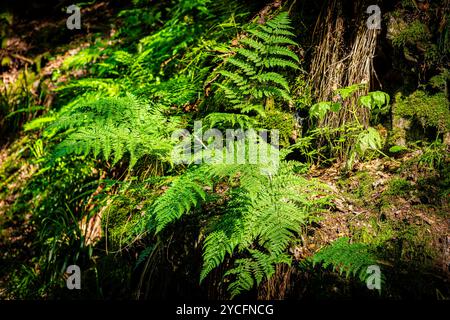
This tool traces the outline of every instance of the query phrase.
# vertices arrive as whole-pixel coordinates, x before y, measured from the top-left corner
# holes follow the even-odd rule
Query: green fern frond
[[[239,59],[240,58],[231,57],[227,59],[227,63],[229,63],[237,67],[241,70],[247,75],[252,75],[256,74],[256,72],[255,68],[251,64]]]
[[[278,73],[272,72],[266,72],[253,77],[253,78],[263,83],[268,82],[270,81],[280,85],[288,92],[289,92],[289,85],[287,81],[283,76]]]
[[[234,108],[238,109],[243,113],[247,113],[254,112],[258,114],[258,115],[265,116],[264,107],[264,106],[256,104],[250,104],[246,103],[248,104],[237,104],[233,106]]]
[[[241,87],[241,88],[246,85],[248,81],[243,77],[241,75],[224,70],[221,70],[219,73],[224,76],[230,79],[237,85]]]
[[[224,91],[226,97],[231,101],[236,101],[236,103],[238,103],[243,99],[242,92],[241,92],[237,89],[235,87],[231,87],[227,85],[218,83],[219,84],[215,84]]]
[[[202,172],[201,170],[192,170],[174,179],[166,192],[156,200],[151,209],[151,214],[155,217],[157,233],[164,229],[168,224],[180,218],[184,214],[188,213],[191,209],[196,207],[200,202],[206,200],[206,192],[202,189],[205,182],[204,176],[198,174]]]
[[[255,36],[264,43],[272,43],[272,40],[271,33],[258,29],[250,29],[249,32],[251,34],[254,36]]]
[[[269,58],[263,61],[264,65],[268,68],[280,67],[284,68],[288,67],[294,69],[299,69],[298,65],[296,63],[280,58]]]
[[[273,55],[280,55],[292,58],[293,59],[297,62],[300,62],[299,57],[293,52],[289,49],[285,47],[279,46],[272,46],[268,48],[268,54]]]
[[[248,31],[249,36],[240,40],[241,47],[235,49],[236,54],[226,59],[225,70],[219,71],[223,78],[222,83],[217,84],[223,91],[233,109],[243,112],[255,112],[259,114],[264,114],[259,107],[266,105],[266,98],[277,98],[287,102],[292,101],[288,80],[279,70],[286,69],[299,69],[299,59],[296,54],[284,45],[297,45],[290,37],[295,35],[288,30],[290,21],[286,13],[281,13],[265,25],[254,24]]]
[[[89,78],[85,79],[75,80],[67,84],[56,89],[55,91],[72,91],[70,92],[76,91],[80,92],[93,91],[98,91],[109,96],[113,97],[118,95],[121,89],[121,85],[111,79],[104,79]]]
[[[266,53],[266,45],[254,39],[250,38],[245,38],[240,40],[241,43],[250,47],[260,52],[261,53]]]
[[[260,284],[264,278],[270,278],[275,272],[275,265],[281,263],[290,264],[291,262],[290,258],[286,255],[275,256],[263,253],[257,250],[249,250],[252,256],[251,258],[245,258],[236,260],[236,267],[227,271],[224,276],[227,277],[233,276],[235,279],[230,284],[228,288],[232,299],[244,291],[249,291],[256,285]]]
[[[73,153],[87,155],[91,152],[95,158],[101,153],[106,160],[113,158],[113,163],[120,161],[126,153],[130,156],[129,164],[131,168],[143,155],[151,155],[165,162],[170,162],[170,153],[174,144],[170,138],[172,132],[178,127],[178,119],[167,119],[162,113],[162,109],[156,105],[151,105],[140,101],[132,95],[116,98],[104,98],[96,101],[88,100],[81,100],[70,109],[64,109],[57,120],[45,130],[65,131],[66,138],[55,147],[52,157],[62,157]]]
[[[257,125],[257,120],[253,117],[248,116],[248,115],[232,113],[210,113],[203,119],[206,124],[211,128],[215,127],[218,124],[222,125],[219,127],[229,128],[229,124],[232,127],[238,126],[243,129],[252,128]]]
[[[287,12],[281,12],[266,23],[269,26],[274,29],[292,29],[294,28],[290,25],[291,23],[289,16]]]
[[[261,65],[261,62],[262,58],[257,52],[247,49],[243,48],[240,48],[236,49],[236,52],[243,56],[252,62],[257,66]]]
[[[284,35],[286,36],[295,37],[295,34],[292,32],[285,29],[277,28],[272,28],[268,26],[261,25],[260,28],[268,34]]]
[[[320,264],[325,268],[332,266],[334,270],[338,271],[340,275],[343,274],[347,277],[352,276],[358,277],[361,281],[365,281],[368,276],[366,272],[368,266],[377,264],[377,258],[368,245],[360,243],[350,243],[348,238],[344,237],[338,239],[329,246],[322,249],[312,257],[313,264]]]

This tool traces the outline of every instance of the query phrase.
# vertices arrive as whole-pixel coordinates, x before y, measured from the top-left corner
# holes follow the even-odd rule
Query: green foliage
[[[270,176],[261,174],[259,166],[246,166],[211,167],[214,175],[222,176],[225,174],[232,178],[238,175],[240,183],[238,187],[232,191],[231,198],[226,207],[223,215],[217,217],[217,221],[209,227],[209,233],[204,241],[204,262],[201,274],[201,280],[222,263],[227,255],[232,256],[236,254],[241,257],[235,262],[236,266],[227,272],[225,276],[234,276],[229,288],[231,295],[235,296],[243,291],[248,290],[273,274],[276,263],[289,263],[290,260],[286,254],[286,250],[293,239],[300,231],[300,226],[308,222],[316,211],[329,201],[325,198],[319,199],[314,197],[324,186],[314,181],[309,181],[293,173],[293,163],[282,162],[276,175]]]
[[[400,153],[409,149],[407,147],[395,145],[395,146],[390,147],[389,152],[392,153]]]
[[[61,143],[55,149],[54,156],[59,157],[71,154],[82,154],[87,155],[91,153],[96,157],[101,153],[106,160],[113,158],[113,165],[121,160],[125,154],[129,153],[130,167],[134,166],[139,159],[145,155],[152,156],[164,162],[168,162],[172,146],[170,135],[177,125],[176,119],[168,119],[164,116],[162,107],[143,102],[131,95],[118,98],[105,98],[95,101],[83,101],[69,109],[62,111],[59,118],[47,129],[67,130],[67,135]]]
[[[318,120],[323,120],[325,117],[328,111],[337,112],[341,109],[342,105],[340,103],[326,102],[321,102],[317,103],[312,106],[311,107],[309,111],[310,117],[320,119]]]
[[[217,127],[218,128],[233,128],[237,126],[242,129],[253,128],[258,125],[258,120],[254,117],[249,116],[244,114],[228,113],[223,113],[216,112],[212,113],[209,113],[203,120],[209,128]]]
[[[284,112],[276,110],[271,110],[266,112],[266,117],[258,117],[261,127],[268,130],[275,129],[279,131],[279,139],[280,147],[288,147],[290,144],[290,138],[292,137],[294,129],[295,121],[291,113]]]
[[[340,95],[343,100],[347,99],[353,95],[358,91],[367,87],[367,85],[363,83],[361,84],[355,84],[342,88],[337,89],[335,92],[335,93]]]
[[[387,93],[380,91],[375,91],[373,92],[369,92],[369,94],[365,96],[360,97],[359,102],[363,106],[368,108],[371,112],[372,117],[374,118],[374,122],[377,122],[379,115],[387,115],[390,110],[390,97]]]
[[[0,38],[4,39],[8,32],[8,30],[13,23],[14,17],[12,13],[7,11],[5,11],[0,13]],[[3,42],[2,44],[2,49],[3,47]]]
[[[426,25],[417,20],[415,20],[405,28],[398,33],[392,41],[393,45],[397,47],[403,47],[414,44],[418,42],[423,41],[421,42],[427,41],[432,37]]]
[[[37,114],[37,113],[44,108],[35,105],[37,104],[32,94],[33,85],[37,79],[37,75],[33,71],[26,69],[22,70],[19,70],[16,75],[12,76],[12,79],[2,78],[0,81],[0,135],[4,136],[9,132],[13,132],[21,128],[24,122]]]
[[[445,69],[442,71],[437,75],[432,77],[429,82],[432,87],[436,89],[438,89],[443,92],[445,92],[448,90],[447,85],[447,83],[450,79],[450,71],[447,69]]]
[[[216,84],[224,94],[232,110],[237,110],[244,113],[253,112],[264,115],[264,109],[270,109],[274,99],[286,102],[292,101],[288,81],[282,72],[289,69],[298,69],[299,59],[287,45],[298,45],[290,38],[295,35],[290,31],[290,20],[287,13],[283,12],[274,17],[264,25],[251,26],[246,37],[240,39],[238,48],[233,50],[231,57],[226,58],[224,69],[217,71],[222,77],[222,81]]]
[[[278,172],[272,175],[266,175],[263,166],[246,164],[240,165],[211,164],[190,169],[173,180],[169,188],[148,208],[145,228],[158,233],[162,231],[170,224],[199,207],[201,203],[207,201],[206,187],[210,187],[214,182],[227,181],[238,181],[229,193],[230,198],[227,202],[222,214],[211,217],[208,222],[208,233],[203,243],[204,250],[203,255],[204,262],[201,274],[201,282],[215,268],[222,264],[227,256],[232,257],[237,256],[236,265],[226,272],[225,276],[234,278],[229,287],[230,295],[235,296],[259,283],[264,279],[270,278],[277,263],[289,263],[290,259],[286,253],[291,242],[300,231],[300,226],[313,219],[312,214],[328,203],[328,198],[316,198],[325,187],[317,182],[307,180],[294,174],[294,163],[283,162]]]
[[[363,282],[368,278],[367,269],[370,265],[377,265],[377,258],[370,246],[362,243],[350,243],[348,238],[344,237],[336,240],[330,245],[322,249],[313,256],[312,260],[314,264],[320,264],[325,268],[332,266],[333,270],[338,271],[340,275],[344,274],[346,277],[353,276],[357,277]]]
[[[40,55],[34,60],[36,64],[18,71],[15,81],[3,80],[0,92],[0,134],[24,127],[26,136],[14,145],[13,155],[0,154],[0,222],[7,236],[11,225],[29,225],[31,241],[23,244],[31,250],[14,256],[5,255],[8,285],[14,298],[60,298],[69,295],[61,276],[68,264],[79,264],[83,271],[83,296],[105,297],[112,283],[118,283],[120,298],[133,290],[126,287],[132,272],[153,274],[149,282],[161,277],[167,292],[173,288],[162,276],[169,269],[188,278],[199,273],[200,283],[217,284],[216,275],[221,275],[231,297],[256,288],[274,275],[278,264],[291,264],[291,248],[317,228],[316,221],[333,208],[329,200],[335,190],[310,177],[318,166],[332,164],[338,154],[348,156],[350,167],[357,158],[369,159],[383,148],[383,137],[375,128],[358,123],[358,112],[367,107],[375,120],[389,111],[390,97],[382,91],[370,92],[356,101],[355,94],[367,86],[358,84],[336,90],[333,101],[313,103],[313,88],[306,72],[300,70],[301,61],[296,38],[298,34],[286,12],[265,12],[258,23],[247,23],[261,8],[261,4],[249,1],[174,0],[160,1],[134,0],[112,20],[110,32],[93,34],[95,41],[87,46],[84,40],[77,54],[59,54],[79,43]],[[175,163],[172,152],[177,142],[170,136],[179,128],[191,128],[200,119],[205,128],[279,129],[282,149],[269,164],[224,164],[220,162],[196,165],[197,153],[183,164]],[[406,230],[386,221],[377,230],[375,220],[369,229],[359,230],[362,243],[351,243],[343,237],[313,256],[313,262],[333,267],[341,273],[365,279],[365,268],[376,262],[375,248],[395,239],[414,239],[398,252],[415,258],[414,248],[421,243],[411,235],[419,229]],[[443,68],[429,83],[439,94],[417,94],[397,100],[396,110],[405,116],[421,119],[443,132],[448,129],[448,102],[443,103],[449,73]],[[405,52],[420,50],[420,41],[426,42],[425,65],[441,55],[430,42],[433,38],[425,26],[415,22],[410,30],[402,30],[393,44]],[[423,155],[414,160],[422,165],[442,169],[442,198],[448,195],[446,147],[438,141],[424,149]],[[359,175],[358,198],[376,199],[375,180],[369,173]],[[349,111],[353,114],[338,127],[314,127],[334,111],[337,118]],[[399,179],[390,181],[386,195],[407,195],[413,187]],[[94,216],[101,219],[101,240],[90,244],[86,233]],[[1,68],[14,67],[25,62],[11,59],[9,47],[4,49]],[[416,99],[434,106],[434,115],[417,108]],[[296,129],[302,125],[310,131],[290,145]],[[0,14],[0,33],[4,34],[3,25],[11,23],[12,16]],[[41,72],[41,62],[50,62],[44,76],[33,71]],[[202,269],[195,270],[197,259],[202,249]],[[326,178],[334,176],[334,167],[324,169]],[[311,120],[299,117],[308,107]],[[256,144],[270,147],[261,137]],[[297,4],[293,1],[290,12],[295,12]],[[394,145],[392,153],[404,151]],[[294,118],[291,113],[296,109],[301,112]],[[290,157],[306,161],[285,161]],[[82,8],[95,4],[85,3]]]
[[[91,194],[93,186],[88,184],[94,177],[91,169],[92,163],[88,161],[84,162],[67,159],[67,162],[59,162],[43,174],[36,174],[24,183],[24,190],[18,196],[17,200],[9,209],[7,214],[22,217],[32,212],[30,224],[38,227],[38,231],[30,244],[32,252],[36,252],[33,256],[30,264],[25,265],[21,262],[12,260],[7,262],[9,268],[17,268],[13,275],[14,281],[18,281],[17,288],[10,287],[24,298],[38,298],[54,294],[57,289],[66,285],[61,275],[68,266],[76,261],[87,268],[92,256],[92,247],[85,245],[85,236],[78,223],[86,216],[94,213],[79,212],[84,205],[86,194]],[[34,149],[37,150],[39,143],[37,142]]]
[[[423,165],[429,168],[434,169],[441,169],[444,165],[446,161],[449,157],[448,154],[447,145],[443,144],[440,140],[437,140],[432,143],[424,148],[424,153],[419,156],[417,160],[419,165]]]
[[[156,23],[160,21],[162,14],[159,7],[155,5],[151,7],[147,6],[145,2],[144,2],[131,8],[120,11],[117,18],[121,18],[121,27],[118,31],[118,36],[126,35],[126,40],[131,41],[137,39],[141,36],[143,31],[155,26]]]
[[[363,156],[368,150],[378,150],[382,148],[382,144],[383,142],[381,137],[379,133],[375,128],[370,127],[365,131],[361,132],[357,139],[356,150],[357,153]]]
[[[76,54],[64,60],[62,67],[66,69],[72,69],[70,68],[78,69],[82,69],[87,66],[92,65],[101,57],[102,53],[100,49],[94,46],[81,50]]]
[[[365,128],[360,122],[357,117],[358,107],[362,106],[369,109],[371,115],[376,121],[379,114],[386,114],[389,110],[389,104],[390,98],[388,94],[380,91],[370,92],[366,95],[359,98],[358,102],[354,103],[350,100],[351,104],[346,107],[354,116],[338,127],[334,128],[322,126],[309,132],[310,136],[321,141],[325,140],[330,147],[331,156],[338,156],[347,160],[347,168],[351,168],[357,157],[363,158],[373,154],[372,150],[383,155],[381,151],[384,143],[383,139],[378,131],[372,127]],[[328,113],[332,112],[337,113],[343,108],[343,103],[354,95],[356,92],[365,88],[366,84],[357,84],[335,90],[336,96],[340,102],[328,101],[318,102],[310,107],[309,112],[310,118],[318,120],[318,124],[323,121]]]
[[[248,251],[250,256],[249,258],[238,259],[235,261],[236,267],[227,271],[224,275],[235,277],[235,281],[230,284],[228,288],[232,297],[238,295],[243,291],[251,290],[254,286],[259,284],[266,278],[270,278],[275,272],[275,264],[284,263],[290,265],[292,259],[286,254],[278,256],[265,254],[258,250],[253,250],[249,249]]]
[[[402,117],[418,119],[417,120],[421,123],[423,127],[431,126],[436,128],[441,132],[446,132],[450,131],[450,112],[448,99],[446,98],[445,93],[439,93],[432,95],[420,90],[419,90],[406,97],[399,94],[396,97],[396,101],[394,105],[393,112]]]
[[[369,128],[360,132],[356,138],[354,146],[350,150],[350,155],[347,162],[347,167],[352,169],[352,167],[357,155],[362,158],[367,157],[370,151],[374,151],[380,153],[384,155],[381,151],[384,143],[382,138],[377,130],[373,127],[369,127]]]
[[[203,201],[206,201],[206,193],[202,187],[206,183],[203,168],[188,171],[182,175],[175,178],[172,182],[168,190],[154,202],[150,212],[156,226],[156,234],[162,230],[170,223],[180,218],[184,214],[189,212]]]
[[[372,197],[374,180],[370,175],[369,173],[365,172],[361,172],[356,175],[358,183],[358,188],[356,191],[356,195],[359,199],[366,200],[364,199],[369,199]]]
[[[74,80],[65,85],[59,87],[56,91],[60,91],[62,96],[76,96],[72,102],[65,106],[66,109],[79,100],[87,96],[96,95],[96,98],[107,97],[111,97],[118,96],[120,92],[123,87],[119,81],[114,81],[113,79],[105,78],[86,78],[84,79]]]

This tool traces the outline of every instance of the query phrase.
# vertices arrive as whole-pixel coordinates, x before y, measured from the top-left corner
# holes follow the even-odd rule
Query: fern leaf
[[[260,52],[258,53],[266,53],[266,45],[263,44],[263,43],[251,38],[245,38],[240,40],[241,43],[246,45],[258,51]]]
[[[268,82],[270,81],[280,85],[288,92],[289,92],[289,85],[286,79],[281,75],[277,73],[273,72],[266,72],[253,77],[253,78],[263,83]]]
[[[279,46],[272,46],[267,49],[268,53],[272,55],[280,55],[292,58],[293,59],[297,62],[301,62],[300,61],[297,55],[289,49],[285,47]]]
[[[256,74],[256,71],[252,65],[237,58],[231,57],[229,59],[228,57],[227,63],[229,63],[237,67],[243,71],[246,75],[252,75]]]
[[[299,69],[298,65],[296,63],[280,58],[269,58],[265,60],[264,63],[266,67],[281,67],[283,68],[288,67],[294,69]]]

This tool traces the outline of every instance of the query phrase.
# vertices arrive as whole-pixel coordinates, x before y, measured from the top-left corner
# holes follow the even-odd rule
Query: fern
[[[203,265],[201,273],[201,282],[215,268],[223,262],[227,254],[231,256],[237,252],[248,257],[236,261],[237,265],[225,274],[229,276],[236,276],[229,286],[230,294],[234,296],[271,276],[276,263],[290,263],[285,253],[291,241],[299,231],[301,225],[307,222],[313,212],[326,203],[326,199],[311,199],[320,186],[317,182],[309,181],[293,173],[293,164],[283,162],[277,174],[268,176],[262,173],[258,165],[242,165],[214,166],[210,169],[213,176],[234,178],[239,177],[239,187],[233,190],[224,215],[220,217],[218,221],[211,226],[211,230],[204,242]]]
[[[338,271],[341,275],[343,274],[347,277],[352,276],[356,276],[362,281],[366,281],[368,276],[367,271],[368,266],[377,264],[377,257],[371,250],[370,246],[362,243],[349,243],[349,239],[345,237],[336,240],[329,246],[322,249],[313,256],[312,260],[314,265],[316,264],[320,264],[325,268],[332,266],[334,270]]]
[[[111,79],[89,78],[84,79],[74,80],[67,84],[56,89],[55,91],[63,91],[63,95],[68,93],[72,94],[75,93],[82,94],[88,92],[96,92],[101,93],[101,97],[110,96],[117,96],[122,88],[121,84]]]
[[[290,264],[291,260],[289,256],[284,254],[277,256],[263,253],[257,250],[248,250],[252,257],[250,258],[239,259],[235,261],[236,267],[226,272],[224,276],[233,276],[237,279],[230,284],[228,289],[232,297],[238,296],[241,292],[251,290],[255,285],[259,285],[263,280],[265,278],[270,278],[275,272],[275,265],[281,263]]]
[[[299,58],[287,45],[298,46],[291,38],[295,35],[290,30],[290,22],[287,12],[282,12],[264,25],[254,25],[248,31],[250,35],[240,40],[240,47],[234,50],[233,55],[225,60],[224,70],[218,71],[222,78],[221,82],[216,84],[222,91],[228,101],[229,105],[233,110],[247,113],[252,112],[259,114],[264,114],[264,107],[267,99],[278,99],[282,102],[289,102],[293,100],[290,94],[289,83],[283,72],[290,69],[298,69]]]
[[[175,178],[170,187],[163,195],[156,200],[151,209],[150,214],[154,216],[156,231],[157,233],[164,229],[168,224],[180,218],[184,214],[188,212],[206,199],[206,193],[202,187],[206,183],[202,168],[199,169],[189,170],[184,174]]]
[[[114,164],[121,160],[125,154],[129,154],[131,168],[143,155],[150,155],[164,162],[170,162],[170,154],[173,144],[170,138],[170,134],[177,126],[177,119],[166,119],[161,108],[155,105],[146,104],[131,95],[124,97],[114,97],[97,100],[81,100],[71,108],[62,112],[59,118],[46,130],[64,130],[66,135],[62,142],[58,144],[53,153],[53,157],[60,157],[72,154],[92,154],[96,157],[101,154],[107,160],[112,158]]]
[[[203,281],[210,272],[224,262],[227,256],[239,256],[234,267],[228,270],[224,276],[234,278],[229,287],[230,293],[233,297],[271,277],[277,263],[291,263],[287,251],[291,242],[299,232],[302,225],[310,221],[314,212],[329,202],[327,197],[317,197],[326,188],[315,181],[309,181],[302,177],[294,174],[294,163],[283,162],[277,172],[267,175],[262,165],[242,164],[205,164],[189,169],[183,174],[173,179],[170,186],[153,204],[147,212],[148,228],[157,233],[161,232],[170,224],[197,208],[208,199],[206,188],[220,181],[228,181],[231,189],[224,213],[211,219],[209,223],[207,235],[203,242],[203,265],[199,281]],[[238,180],[238,184],[232,182]]]
[[[237,125],[241,128],[245,129],[248,128],[254,128],[257,124],[257,120],[253,117],[247,116],[249,115],[230,113],[209,113],[203,120],[205,124],[211,128],[215,127],[218,123],[222,125],[218,127],[230,128],[230,124],[232,129],[234,127]]]

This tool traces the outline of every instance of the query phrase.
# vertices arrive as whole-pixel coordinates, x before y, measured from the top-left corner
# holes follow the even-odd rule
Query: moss
[[[393,128],[389,133],[387,141],[387,144],[390,146],[397,146],[395,145],[405,146],[406,144],[406,134],[404,129],[400,128]]]
[[[368,196],[370,199],[370,196],[373,191],[373,187],[372,185],[374,181],[373,177],[370,174],[366,172],[361,172],[363,173],[358,174],[358,181],[359,183],[357,191],[356,189],[356,194],[358,198],[363,199],[367,198]]]
[[[426,25],[415,19],[411,24],[407,25],[404,29],[399,30],[392,40],[393,45],[397,47],[404,47],[408,45],[414,44],[418,42],[425,42],[431,40],[431,35]]]
[[[430,79],[429,84],[434,88],[439,90],[443,92],[445,92],[447,87],[447,82],[450,81],[450,71],[446,69],[443,69],[438,75],[434,76]]]
[[[433,95],[429,95],[423,91],[419,90],[407,97],[403,97],[401,94],[397,94],[395,103],[393,109],[394,115],[407,118],[415,118],[421,123],[423,127],[435,127],[441,132],[450,132],[450,113],[448,101],[444,93],[438,93]]]
[[[103,228],[108,231],[108,239],[110,244],[114,249],[119,248],[125,244],[129,241],[132,234],[132,231],[136,224],[137,218],[141,216],[133,211],[133,202],[135,202],[131,200],[129,201],[125,200],[121,201],[119,200],[107,210],[102,220]]]
[[[408,194],[408,193],[412,188],[412,187],[411,183],[401,178],[396,178],[389,181],[389,182],[387,190],[383,193],[386,195],[399,196],[404,196]]]
[[[295,121],[291,113],[284,112],[275,110],[266,111],[266,117],[258,117],[258,120],[261,124],[262,128],[267,129],[275,129],[279,130],[279,139],[280,147],[286,147],[290,144],[289,140],[293,133],[294,129]]]
[[[356,204],[361,206],[368,205],[370,206],[374,204],[372,200],[372,196],[374,192],[373,184],[375,180],[369,172],[357,172],[355,175],[349,178],[342,178],[337,181],[337,185],[342,189],[345,190],[345,196],[352,199]]]
[[[423,268],[427,266],[431,266],[434,258],[436,258],[439,254],[438,250],[437,250],[430,245],[432,241],[431,236],[429,231],[426,227],[417,225],[408,225],[402,229],[399,233],[399,237],[402,241],[401,259],[418,267]]]
[[[355,229],[353,239],[360,242],[377,246],[383,245],[387,241],[388,241],[396,236],[396,232],[393,225],[390,221],[381,221],[373,217],[369,220],[370,227],[365,226],[361,228]]]

